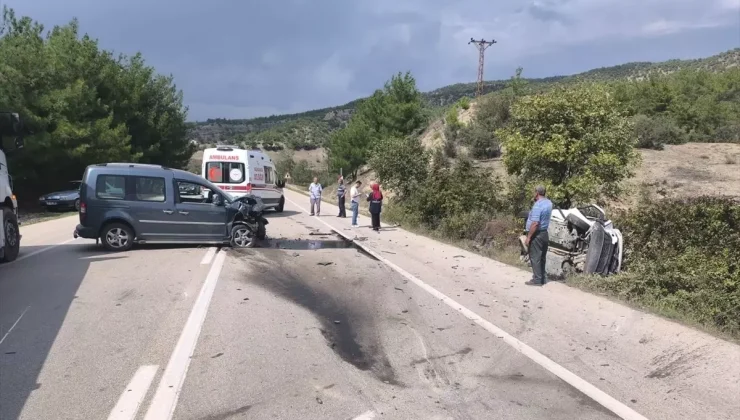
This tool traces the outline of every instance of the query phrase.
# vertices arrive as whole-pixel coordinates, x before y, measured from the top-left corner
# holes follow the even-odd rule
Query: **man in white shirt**
[[[351,200],[352,222],[352,227],[358,227],[357,220],[359,209],[360,194],[361,181],[357,180],[350,190]]]
[[[320,216],[320,208],[322,188],[321,184],[318,181],[317,177],[314,177],[312,182],[309,187],[311,209],[310,214],[312,216],[315,214],[316,216]],[[314,213],[314,207],[316,208],[316,212]]]

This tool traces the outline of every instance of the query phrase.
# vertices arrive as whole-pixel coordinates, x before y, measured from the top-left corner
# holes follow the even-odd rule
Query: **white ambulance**
[[[209,148],[204,150],[202,165],[202,176],[233,196],[238,197],[248,194],[252,194],[261,198],[267,208],[273,208],[279,212],[283,211],[285,200],[283,193],[284,181],[278,177],[274,163],[268,155],[259,150],[246,150],[236,146],[220,145],[215,148]]]

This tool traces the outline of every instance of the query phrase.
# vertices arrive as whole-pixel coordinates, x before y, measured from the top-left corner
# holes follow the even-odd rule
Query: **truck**
[[[21,236],[19,228],[17,197],[13,194],[13,183],[9,171],[6,153],[14,149],[19,149],[23,147],[23,139],[22,135],[23,125],[18,113],[12,112],[0,111],[0,224],[2,228],[0,232],[0,263],[7,263],[15,260],[19,255]]]

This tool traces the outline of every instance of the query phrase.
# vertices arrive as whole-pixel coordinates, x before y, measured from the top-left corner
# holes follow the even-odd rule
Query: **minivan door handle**
[[[166,214],[173,214],[174,211],[172,210],[164,210],[162,211]]]
[[[179,214],[183,215],[187,215],[190,213],[186,211],[178,211]]]

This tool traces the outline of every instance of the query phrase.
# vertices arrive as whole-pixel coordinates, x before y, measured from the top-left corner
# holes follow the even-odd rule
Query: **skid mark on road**
[[[601,405],[613,413],[626,420],[648,420],[648,419],[593,385],[508,333],[480,316],[392,262],[373,249],[361,243],[355,242],[361,248],[413,283],[453,309],[491,333],[528,358]],[[323,220],[315,218],[320,222],[341,236],[349,240],[353,239]],[[306,212],[304,208],[286,197],[286,200],[296,207]]]
[[[251,269],[257,271],[259,275],[250,277],[249,282],[268,290],[287,300],[294,302],[314,314],[321,324],[320,331],[330,348],[341,358],[361,370],[370,372],[378,379],[388,384],[400,385],[392,368],[376,337],[370,335],[362,336],[357,325],[364,318],[356,309],[343,304],[333,296],[321,290],[312,287],[304,282],[280,262],[271,260],[263,254],[257,255],[248,251],[237,250],[234,255],[242,254],[242,258],[249,258]]]

